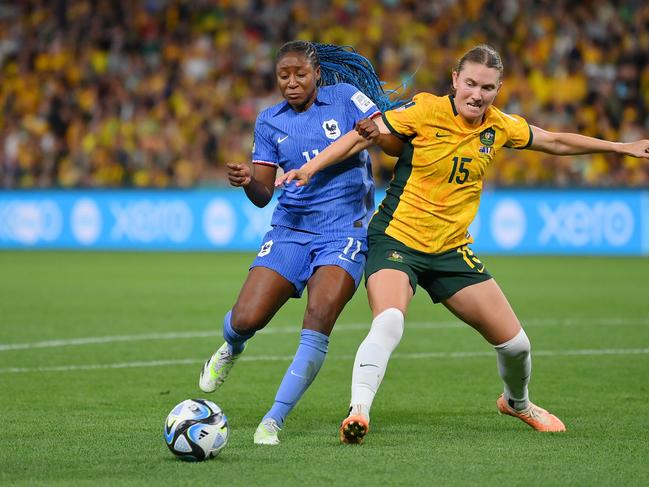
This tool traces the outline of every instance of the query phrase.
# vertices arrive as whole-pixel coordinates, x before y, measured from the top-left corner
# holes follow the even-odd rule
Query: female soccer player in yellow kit
[[[531,125],[520,116],[507,114],[491,105],[502,84],[503,66],[499,55],[491,46],[481,45],[471,49],[461,58],[452,74],[454,95],[441,97],[426,93],[417,94],[411,102],[371,120],[365,119],[357,124],[356,130],[348,133],[299,169],[286,173],[277,183],[305,185],[314,173],[374,143],[390,153],[403,146],[385,197],[368,228],[369,252],[365,273],[369,302],[373,315],[371,330],[358,349],[354,365],[350,413],[339,428],[342,443],[361,443],[369,428],[369,411],[386,369],[390,355],[401,339],[405,314],[417,284],[423,287],[435,302],[441,302],[455,315],[478,331],[496,350],[499,373],[504,383],[504,392],[498,397],[497,408],[502,413],[519,418],[538,431],[565,432],[563,421],[529,401],[528,388],[531,369],[530,343],[507,299],[483,264],[467,245],[474,242],[467,230],[478,209],[485,170],[501,147],[535,150],[560,155],[615,152],[649,159],[649,139],[629,143],[616,143],[571,133],[553,133]]]

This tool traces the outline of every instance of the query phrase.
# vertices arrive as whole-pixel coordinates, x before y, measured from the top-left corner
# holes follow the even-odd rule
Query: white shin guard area
[[[356,355],[353,369],[351,393],[351,404],[363,404],[369,410],[383,378],[385,374],[390,356],[400,341],[403,334],[404,324],[404,317],[400,310],[393,308],[389,308],[375,317],[372,323],[370,331],[365,339],[361,344]]]

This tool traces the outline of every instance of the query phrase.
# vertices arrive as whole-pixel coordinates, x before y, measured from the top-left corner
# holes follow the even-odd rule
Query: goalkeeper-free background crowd
[[[191,187],[227,184],[225,162],[249,162],[254,122],[259,110],[280,100],[275,86],[274,53],[287,40],[301,39],[352,46],[372,61],[388,89],[407,81],[406,97],[423,90],[443,95],[450,86],[450,65],[472,45],[486,41],[501,52],[507,72],[496,104],[507,112],[525,114],[529,122],[554,131],[577,132],[610,140],[633,141],[649,135],[649,3],[639,0],[570,2],[566,1],[450,0],[436,2],[384,0],[380,2],[326,1],[176,0],[106,1],[26,1],[0,3],[0,188]],[[649,168],[639,160],[613,154],[560,157],[528,151],[500,153],[486,180],[491,186],[542,186],[649,187]],[[386,185],[394,160],[377,151],[373,155],[377,185]]]

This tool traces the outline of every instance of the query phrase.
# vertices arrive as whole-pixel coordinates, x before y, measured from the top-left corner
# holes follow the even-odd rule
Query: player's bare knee
[[[242,307],[236,306],[232,309],[231,320],[231,325],[233,330],[238,333],[245,335],[262,329],[266,324],[264,319],[257,310],[252,309],[249,307]]]
[[[322,306],[308,305],[304,317],[304,325],[314,330],[323,332],[332,328],[340,312],[335,306]]]

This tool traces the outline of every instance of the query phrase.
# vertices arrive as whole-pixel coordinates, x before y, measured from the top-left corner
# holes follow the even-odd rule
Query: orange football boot
[[[369,421],[362,415],[359,414],[355,415],[351,415],[344,419],[339,429],[339,438],[341,443],[346,444],[363,444],[364,437],[369,431]]]
[[[554,415],[530,402],[528,407],[523,410],[519,411],[509,406],[503,394],[501,394],[497,400],[497,407],[500,413],[512,416],[520,419],[536,430],[543,432],[564,432],[566,429],[562,421]]]

